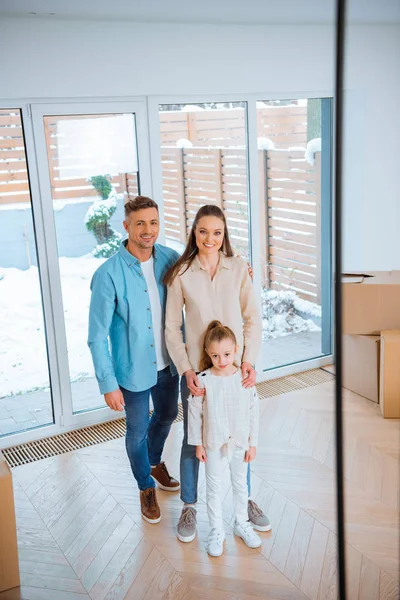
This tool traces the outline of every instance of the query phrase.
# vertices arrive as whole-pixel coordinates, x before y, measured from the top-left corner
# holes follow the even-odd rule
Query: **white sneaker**
[[[257,548],[262,545],[262,541],[260,537],[253,529],[251,523],[247,521],[243,523],[235,523],[234,530],[234,534],[242,539],[246,545],[250,548]]]
[[[217,557],[222,555],[224,547],[225,535],[225,531],[214,528],[210,532],[208,538],[207,551],[210,556]]]

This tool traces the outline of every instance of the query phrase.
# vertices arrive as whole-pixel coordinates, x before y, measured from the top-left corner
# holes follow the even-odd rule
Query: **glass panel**
[[[58,248],[72,395],[74,413],[104,407],[104,399],[99,393],[87,340],[90,283],[93,273],[105,260],[116,252],[125,235],[123,227],[124,213],[124,204],[128,198],[134,198],[139,192],[139,183],[135,118],[135,114],[108,114],[104,115],[45,116],[44,120]]]
[[[360,283],[356,301],[350,282],[342,283],[342,331],[335,330],[336,336],[342,335],[342,352],[336,351],[336,366],[341,362],[341,392],[343,427],[345,563],[347,590],[346,600],[354,598],[358,587],[360,599],[396,600],[400,598],[400,288],[399,270],[400,266],[400,197],[399,193],[400,133],[399,93],[400,89],[400,4],[390,2],[391,13],[387,15],[393,25],[381,24],[381,4],[376,4],[377,15],[374,27],[359,30],[350,19],[359,6],[355,0],[346,3],[345,39],[342,43],[345,86],[341,99],[342,133],[338,152],[342,173],[341,184],[342,216],[340,237],[342,272],[374,275]],[[367,78],[375,85],[365,85]]]
[[[312,99],[311,100],[271,101],[257,102],[257,123],[261,212],[260,217],[262,265],[262,298],[264,329],[264,340],[262,357],[264,370],[318,357],[331,352],[331,302],[330,298],[331,280],[330,258],[331,254],[331,186],[330,182],[331,112],[330,100]]]
[[[230,102],[228,103],[209,103],[160,105],[160,129],[166,244],[182,252],[196,212],[204,204],[216,204],[222,208],[227,220],[231,242],[235,251],[247,260],[249,256],[249,219],[247,181],[247,169],[246,102]]]
[[[42,302],[36,248],[35,232],[28,176],[21,115],[19,109],[0,109],[0,437],[6,435],[54,423],[53,409],[50,385]]]

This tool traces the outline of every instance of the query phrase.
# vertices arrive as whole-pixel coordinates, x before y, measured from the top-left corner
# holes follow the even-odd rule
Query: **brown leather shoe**
[[[148,488],[148,489],[140,491],[141,513],[143,519],[149,523],[155,524],[161,521],[161,515],[160,508],[157,501],[156,491],[155,488]]]
[[[164,462],[161,462],[158,466],[152,467],[151,471],[151,475],[156,482],[158,487],[163,490],[172,492],[180,490],[180,483],[175,478],[171,477]]]

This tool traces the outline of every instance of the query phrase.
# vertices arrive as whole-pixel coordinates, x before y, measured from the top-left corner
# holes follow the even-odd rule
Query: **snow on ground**
[[[49,380],[41,299],[37,267],[32,266],[27,271],[13,268],[0,268],[0,304],[0,397],[48,387]],[[70,373],[72,379],[85,378],[94,374],[89,350],[86,344],[88,311],[90,296],[90,282],[95,269],[104,261],[88,255],[76,258],[60,258],[60,267],[67,338]]]
[[[40,291],[37,267],[32,266],[27,271],[13,268],[0,268],[0,398],[11,395],[48,387],[49,383],[45,338]],[[90,352],[87,346],[87,327],[90,296],[90,282],[94,272],[104,259],[97,259],[89,255],[76,258],[61,257],[59,261],[62,285],[70,374],[71,380],[84,379],[94,375]],[[277,291],[264,289],[262,297],[263,307],[263,338],[268,339],[306,331],[318,331],[319,327],[312,318],[317,322],[321,315],[321,310],[319,306],[301,299],[292,291]],[[183,249],[182,243],[168,241],[168,245],[181,253]]]

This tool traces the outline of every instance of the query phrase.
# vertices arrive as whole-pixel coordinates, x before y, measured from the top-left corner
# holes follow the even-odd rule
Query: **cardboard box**
[[[380,355],[380,336],[348,335],[344,335],[342,339],[343,363],[342,375],[343,383],[343,387],[377,403],[379,402],[379,377]]]
[[[0,592],[20,585],[16,527],[12,478],[11,472],[2,454],[0,452]]]
[[[382,330],[395,330],[400,329],[400,271],[392,271],[390,272],[373,272],[362,274],[343,274],[342,280],[343,324],[342,334],[348,334],[379,335]]]
[[[381,331],[381,338],[380,376],[380,403],[382,415],[386,418],[400,418],[400,331]]]

